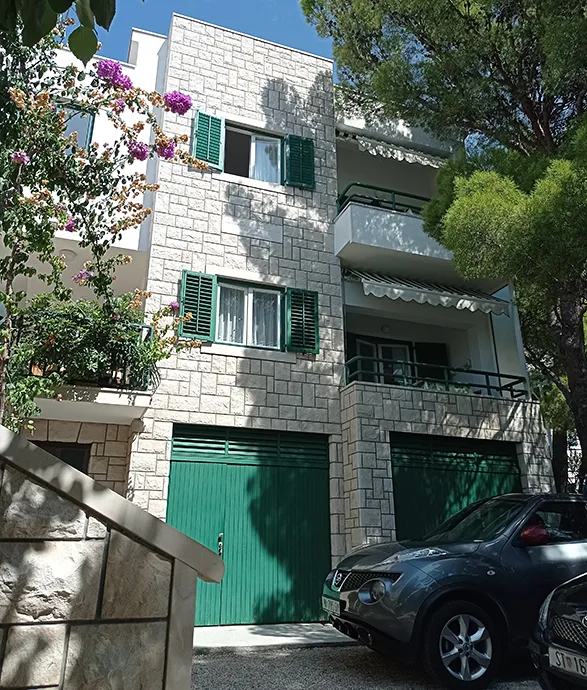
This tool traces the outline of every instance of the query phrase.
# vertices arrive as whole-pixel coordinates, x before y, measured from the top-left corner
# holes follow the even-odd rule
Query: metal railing
[[[514,399],[527,397],[527,382],[524,377],[501,374],[469,368],[461,368],[418,362],[375,358],[363,356],[356,356],[345,362],[346,384],[354,381],[371,382],[388,385],[416,387],[427,390],[457,392]]]
[[[338,197],[337,206],[338,213],[342,212],[348,204],[352,202],[379,208],[420,215],[424,204],[431,200],[426,197],[405,193],[373,185],[353,182],[345,187]]]

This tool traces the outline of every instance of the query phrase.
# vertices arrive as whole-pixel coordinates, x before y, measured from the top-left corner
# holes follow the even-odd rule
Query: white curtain
[[[252,177],[255,179],[273,183],[280,183],[279,174],[279,162],[280,150],[279,141],[255,138],[254,143],[255,150],[254,153],[254,164]]]
[[[279,298],[278,293],[253,292],[252,317],[252,345],[270,347],[279,347],[279,342],[278,324],[279,322]]]
[[[220,287],[219,304],[219,309],[217,333],[217,339],[222,342],[237,343],[244,343],[244,323],[245,301],[245,293],[243,290],[227,287],[223,285]]]

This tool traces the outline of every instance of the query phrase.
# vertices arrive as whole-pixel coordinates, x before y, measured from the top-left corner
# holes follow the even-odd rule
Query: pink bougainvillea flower
[[[177,91],[173,91],[165,94],[164,97],[165,102],[170,111],[176,114],[183,115],[191,109],[192,105],[192,100],[190,96]]]
[[[126,90],[134,87],[129,76],[123,74],[121,64],[112,60],[104,59],[97,63],[96,71],[99,77],[108,80],[112,85]]]
[[[133,89],[133,83],[129,76],[125,75],[121,73],[111,80],[113,85],[125,90]]]
[[[110,80],[122,73],[122,69],[120,63],[112,60],[106,59],[102,59],[97,64],[96,70],[99,77]]]
[[[30,159],[26,152],[22,150],[17,150],[19,151],[14,151],[11,155],[11,161],[16,164],[26,165],[30,163]]]
[[[113,102],[112,107],[113,111],[117,114],[119,114],[123,112],[125,108],[126,104],[124,100],[125,99],[119,98]]]
[[[175,311],[179,309],[179,305],[180,306],[178,301],[171,301],[169,305],[170,308]]]
[[[158,155],[166,160],[170,160],[174,158],[175,154],[175,142],[171,141],[165,146],[159,146],[156,150]]]
[[[127,145],[128,151],[130,156],[137,160],[144,161],[149,157],[149,148],[147,144],[143,142],[132,141]]]
[[[81,286],[85,285],[89,280],[91,278],[95,276],[94,272],[86,268],[82,268],[79,273],[74,276],[72,276],[72,280],[76,283]]]
[[[76,228],[76,222],[74,218],[70,217],[67,221],[64,226],[64,230],[70,232],[75,232]]]

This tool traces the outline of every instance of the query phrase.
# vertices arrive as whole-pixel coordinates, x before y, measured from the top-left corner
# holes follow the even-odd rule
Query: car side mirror
[[[520,534],[519,541],[520,546],[526,547],[544,545],[548,544],[549,540],[549,534],[545,527],[537,525],[534,525],[523,528]]]

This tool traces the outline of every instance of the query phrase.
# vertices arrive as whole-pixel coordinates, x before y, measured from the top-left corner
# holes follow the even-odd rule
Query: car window
[[[527,520],[523,527],[535,526],[544,527],[548,534],[550,544],[557,544],[569,542],[587,540],[587,511],[585,505],[580,502],[548,502],[541,505]]]
[[[520,513],[526,503],[526,499],[513,496],[504,496],[490,499],[481,503],[476,504],[458,513],[426,536],[422,541],[428,542],[461,543],[481,542],[495,538],[509,525],[516,515]]]

